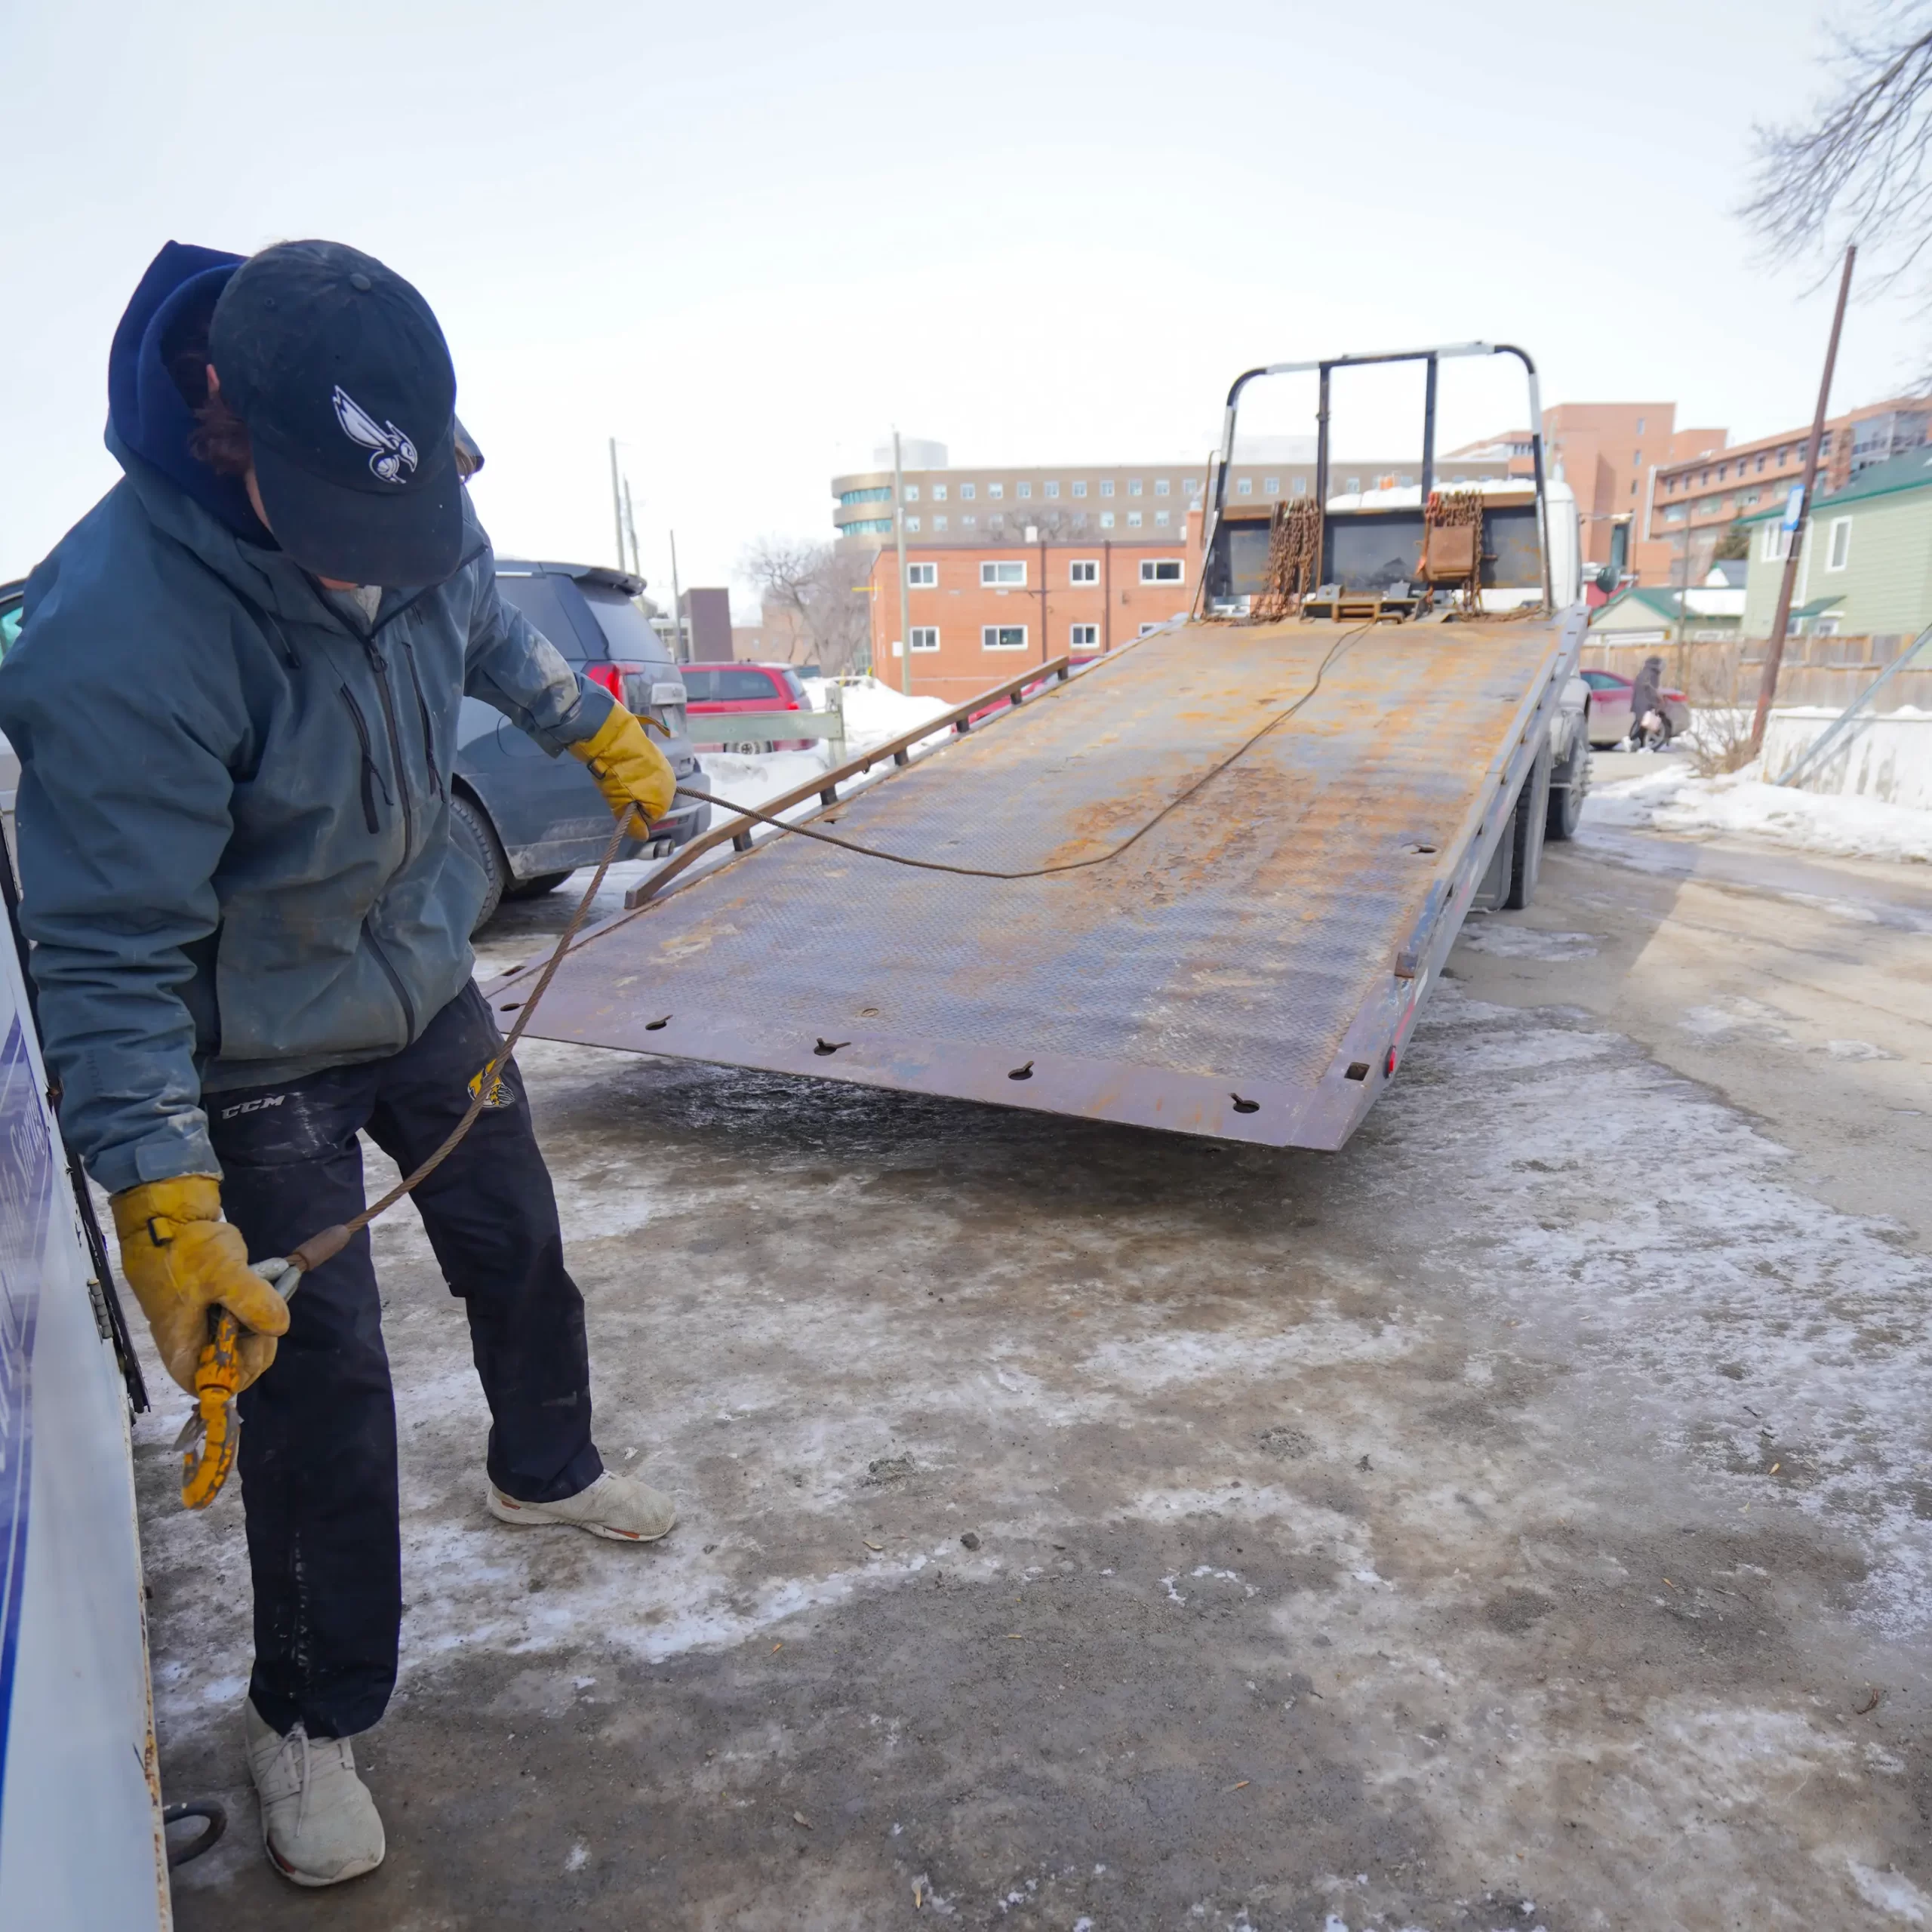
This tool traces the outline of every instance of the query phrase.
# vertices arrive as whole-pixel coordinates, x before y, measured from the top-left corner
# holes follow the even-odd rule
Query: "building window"
[[[1143,494],[1142,480],[1137,478],[1130,480],[1128,493],[1131,496],[1138,497]]]
[[[911,648],[915,654],[923,652],[937,652],[940,648],[940,632],[937,626],[912,626],[910,630]]]
[[[1049,499],[1057,499],[1061,493],[1058,481],[1048,480],[1043,485],[1044,495]]]
[[[1646,420],[1641,417],[1636,421],[1636,433],[1640,436],[1645,433]]]
[[[1085,530],[1088,521],[1087,513],[1083,511],[1074,513],[1072,521],[1075,530],[1082,531]]]
[[[936,532],[946,531],[948,527],[948,517],[942,513],[935,516],[934,521]]]
[[[1112,497],[1115,494],[1115,485],[1112,479],[1103,479],[1100,484],[1099,494],[1103,497]]]
[[[1076,623],[1071,626],[1069,636],[1070,648],[1075,651],[1097,649],[1099,642],[1099,626],[1091,623]]]
[[[1841,571],[1847,566],[1852,518],[1845,517],[1833,520],[1829,527],[1826,568],[1828,571]]]
[[[1281,484],[1279,477],[1270,476],[1264,479],[1264,494],[1270,497],[1280,495]]]
[[[1143,513],[1138,510],[1133,510],[1128,512],[1128,524],[1129,528],[1140,528],[1143,523]]]
[[[889,501],[891,494],[891,486],[888,485],[841,492],[838,500],[841,506],[848,506],[862,503]]]
[[[962,515],[962,528],[968,529],[977,528],[977,516],[972,515]]]
[[[920,501],[920,492],[919,485],[906,485],[903,501],[907,503],[914,503]]]
[[[1161,478],[1155,481],[1154,494],[1158,496],[1165,497],[1171,494],[1169,479]]]
[[[968,481],[961,483],[960,494],[962,500],[969,501],[976,500],[977,487],[974,483]]]
[[[1663,521],[1669,525],[1681,525],[1686,518],[1687,511],[1683,505],[1677,505],[1667,509],[1664,514]]]
[[[1347,479],[1347,493],[1359,496],[1361,493],[1361,478],[1355,475]]]
[[[931,497],[936,502],[943,502],[947,500],[947,486],[943,484],[931,486]]]
[[[987,651],[1023,651],[1026,646],[1027,629],[1026,626],[988,625],[982,627],[982,648]]]
[[[1076,559],[1069,563],[1069,583],[1075,586],[1097,585],[1099,580],[1099,564],[1097,560]]]
[[[937,565],[936,562],[909,562],[906,568],[909,587],[914,589],[937,587]]]
[[[1072,495],[1076,498],[1084,498],[1088,494],[1088,485],[1084,480],[1078,480],[1072,482],[1071,488]]]
[[[1755,506],[1760,500],[1761,492],[1755,489],[1747,492],[1741,493],[1737,500],[1740,508],[1749,508]]]
[[[906,528],[908,533],[916,534],[921,531],[921,518],[917,516],[910,516],[905,519]]]
[[[1020,481],[1016,486],[1016,496],[1020,499],[1030,499],[1032,493],[1032,486],[1029,481]]]
[[[1155,524],[1159,526],[1168,526],[1171,521],[1169,511],[1164,509],[1155,512]]]
[[[980,581],[983,586],[1024,586],[1026,582],[1027,567],[1024,561],[982,561],[980,568]]]
[[[894,528],[893,520],[888,518],[860,521],[840,526],[842,535],[890,534]]]
[[[1100,512],[1099,519],[1100,525],[1103,529],[1110,529],[1115,527],[1115,513],[1110,511]]]
[[[1199,479],[1190,478],[1184,480],[1183,491],[1191,496],[1198,493],[1201,487]]]
[[[1778,523],[1768,524],[1765,528],[1761,555],[1765,562],[1777,562],[1783,561],[1789,555],[1791,532],[1783,528]]]
[[[996,531],[1003,530],[1003,512],[996,512],[989,514],[988,525],[990,530]]]
[[[1143,583],[1181,583],[1183,580],[1183,565],[1180,558],[1142,558],[1140,565],[1140,581]]]
[[[1002,500],[1004,496],[1004,486],[1002,482],[995,481],[989,484],[988,494],[989,498],[995,500]]]
[[[1765,469],[1767,459],[1766,454],[1760,452],[1757,456],[1755,466],[1755,472],[1761,474]]]
[[[1253,478],[1243,476],[1237,481],[1237,494],[1242,496],[1251,495],[1253,492]]]
[[[1293,494],[1297,497],[1305,497],[1309,492],[1309,478],[1305,475],[1297,475],[1294,479]]]
[[[1633,451],[1632,459],[1633,466],[1641,466],[1642,461],[1642,451],[1639,448]]]

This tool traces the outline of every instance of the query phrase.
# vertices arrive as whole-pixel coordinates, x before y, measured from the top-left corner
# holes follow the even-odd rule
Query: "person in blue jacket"
[[[111,1199],[125,1273],[169,1372],[186,1389],[216,1306],[245,1329],[239,1461],[254,1592],[254,1661],[243,1717],[269,1859],[298,1884],[334,1884],[380,1863],[385,1835],[348,1741],[380,1718],[395,1682],[401,1607],[395,1411],[368,1234],[310,1274],[288,1303],[248,1269],[359,1210],[361,1131],[407,1171],[437,1146],[463,1113],[501,1038],[474,983],[469,935],[485,881],[450,835],[449,798],[461,698],[485,700],[548,752],[583,759],[620,819],[668,811],[674,780],[638,721],[499,599],[491,548],[463,488],[452,362],[436,318],[414,287],[374,259],[340,244],[303,240],[240,257],[169,243],[146,272],[117,330],[110,355],[109,446],[126,473],[28,580],[20,638],[0,665],[0,724],[18,753],[17,854],[41,1026],[65,1134]],[[490,1416],[483,1501],[498,1519],[650,1542],[674,1526],[670,1498],[602,1465],[593,1442],[584,1318],[519,1073],[508,1064],[469,1136],[414,1195],[450,1290],[463,1300]]]

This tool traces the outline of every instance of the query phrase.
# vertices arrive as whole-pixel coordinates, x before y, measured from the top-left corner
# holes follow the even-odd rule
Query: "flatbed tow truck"
[[[1527,903],[1547,827],[1567,830],[1562,790],[1583,784],[1589,749],[1568,697],[1583,633],[1574,502],[1546,476],[1540,433],[1527,481],[1438,492],[1431,487],[1438,365],[1454,356],[1515,355],[1528,376],[1531,422],[1541,423],[1534,368],[1520,349],[1478,343],[1250,370],[1230,389],[1192,615],[1078,669],[1063,658],[1029,671],[763,808],[911,865],[885,863],[740,817],[719,823],[578,940],[531,1019],[537,1036],[1063,1113],[1267,1145],[1339,1149],[1395,1074],[1428,994],[1471,906]],[[1330,379],[1341,368],[1407,361],[1426,365],[1422,485],[1331,500],[1327,490]],[[1243,390],[1257,378],[1294,371],[1318,378],[1316,490],[1294,506],[1230,509],[1225,485]],[[488,989],[506,1026],[536,979],[534,964]]]

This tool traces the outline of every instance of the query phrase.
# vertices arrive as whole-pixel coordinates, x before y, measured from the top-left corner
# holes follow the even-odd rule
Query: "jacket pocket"
[[[351,717],[360,749],[360,793],[366,828],[372,835],[381,829],[376,803],[376,791],[380,786],[386,803],[394,804],[373,755],[372,743],[367,720],[352,692],[346,685],[338,687]]]

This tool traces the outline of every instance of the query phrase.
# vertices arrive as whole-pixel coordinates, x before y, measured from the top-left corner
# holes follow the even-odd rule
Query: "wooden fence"
[[[1663,657],[1667,685],[1687,693],[1694,704],[1746,702],[1755,699],[1765,652],[1765,639],[1620,645],[1592,636],[1585,638],[1582,666],[1634,677],[1649,656]],[[1780,675],[1777,700],[1780,708],[1806,706],[1843,709],[1912,641],[1906,635],[1881,634],[1872,636],[1807,636],[1789,638]],[[1900,673],[1881,696],[1878,708],[1888,712],[1910,708],[1932,712],[1932,645],[1928,645],[1914,668]]]

